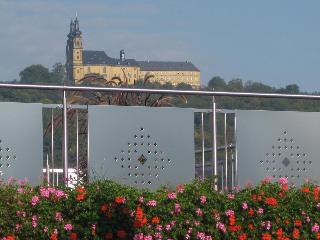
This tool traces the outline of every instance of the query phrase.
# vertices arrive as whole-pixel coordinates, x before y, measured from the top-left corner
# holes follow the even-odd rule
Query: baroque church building
[[[82,38],[82,34],[79,28],[79,21],[77,17],[75,20],[71,20],[66,49],[66,55],[67,59],[66,63],[67,75],[69,81],[78,84],[79,81],[86,76],[94,74],[102,76],[107,80],[110,80],[114,77],[119,77],[122,81],[126,81],[130,84],[134,84],[135,80],[144,79],[146,75],[150,75],[154,76],[150,80],[158,82],[162,84],[169,82],[175,85],[182,83],[190,84],[194,88],[200,88],[200,70],[188,61],[181,62],[171,61],[138,61],[134,59],[127,59],[124,50],[121,50],[119,58],[114,58],[110,57],[103,51],[83,50]]]

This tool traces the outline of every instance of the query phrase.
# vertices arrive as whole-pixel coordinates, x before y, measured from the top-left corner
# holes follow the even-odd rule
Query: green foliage
[[[299,188],[289,186],[283,177],[278,183],[272,183],[266,180],[256,187],[249,187],[242,190],[225,193],[219,193],[213,190],[213,180],[197,181],[184,185],[178,185],[176,189],[162,188],[154,192],[127,187],[111,181],[99,181],[72,189],[63,187],[57,188],[43,186],[33,187],[15,182],[5,183],[0,184],[0,238],[15,239],[150,239],[145,237],[149,236],[153,239],[267,239],[316,239],[320,238],[319,227],[320,218],[319,203],[319,186],[308,183]]]

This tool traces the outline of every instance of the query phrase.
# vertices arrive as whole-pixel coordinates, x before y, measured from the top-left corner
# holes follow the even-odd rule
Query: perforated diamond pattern
[[[307,174],[309,167],[312,167],[312,161],[308,157],[308,155],[292,136],[290,136],[288,131],[284,130],[280,136],[276,138],[271,147],[270,152],[265,153],[265,159],[260,161],[266,173],[264,174],[273,176],[275,178],[286,177],[290,177],[290,179],[299,178],[303,179],[308,177]]]
[[[13,150],[10,147],[6,146],[4,142],[0,139],[0,176],[2,176],[6,174],[6,170],[13,165],[16,161],[17,157]]]
[[[108,178],[122,183],[140,188],[156,189],[162,185],[169,185],[173,187],[180,183],[185,183],[191,181],[195,177],[194,142],[194,114],[192,109],[163,108],[137,107],[99,106],[89,106],[89,141],[90,145],[89,166],[89,177],[90,181],[94,181],[95,179]]]
[[[0,122],[0,180],[6,181],[10,177],[17,179],[28,179],[28,183],[33,184],[40,184],[43,179],[43,147],[42,104],[24,103],[0,103],[0,111],[1,115]]]
[[[122,170],[123,174],[128,176],[130,182],[132,182],[136,185],[151,185],[155,182],[160,182],[164,171],[172,164],[172,160],[161,150],[159,145],[156,139],[151,134],[146,131],[144,127],[140,127],[127,144],[120,151],[118,155],[114,157],[114,161]]]
[[[281,177],[288,177],[289,181],[297,185],[303,184],[306,179],[310,179],[319,183],[320,179],[319,171],[320,167],[320,149],[319,145],[320,141],[320,113],[310,112],[270,111],[258,111],[236,110],[237,126],[237,142],[238,164],[238,183],[242,186],[249,182],[258,183],[266,176],[273,176],[275,180]]]

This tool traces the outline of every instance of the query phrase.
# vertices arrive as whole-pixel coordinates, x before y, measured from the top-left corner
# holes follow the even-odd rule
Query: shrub
[[[155,192],[123,186],[111,181],[99,181],[72,189],[62,187],[56,188],[44,186],[33,187],[23,183],[13,182],[0,184],[0,239],[10,240],[15,239],[131,239],[139,240],[156,239],[233,239],[242,240],[249,239],[276,240],[297,239],[320,239],[320,215],[319,186],[308,182],[299,188],[289,186],[286,179],[282,178],[276,183],[272,183],[267,179],[255,187],[249,187],[240,191],[234,190],[224,194],[213,191],[211,180],[201,181],[195,181],[190,184],[178,185],[176,189],[162,188]]]

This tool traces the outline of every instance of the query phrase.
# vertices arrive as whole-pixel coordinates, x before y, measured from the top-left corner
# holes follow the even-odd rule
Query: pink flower
[[[43,187],[41,187],[40,190],[40,195],[45,198],[49,198],[50,192],[49,190]]]
[[[55,192],[55,196],[59,199],[63,197],[66,197],[66,194],[61,190],[56,190]]]
[[[178,184],[176,187],[177,192],[182,193],[184,192],[184,185],[182,184]]]
[[[202,210],[199,208],[196,209],[196,213],[198,216],[202,216],[203,214]]]
[[[174,205],[175,209],[174,211],[176,212],[174,213],[180,213],[181,211],[181,205],[179,203],[175,203],[175,207]]]
[[[37,219],[38,221],[37,216],[33,215],[32,218],[32,224],[33,228],[36,228],[37,226]]]
[[[157,231],[162,231],[162,225],[157,225],[156,228]]]
[[[204,195],[200,197],[200,202],[201,204],[205,204],[207,200],[206,195],[205,197]]]
[[[170,231],[171,229],[171,225],[169,224],[168,223],[165,227],[166,231]]]
[[[318,232],[319,230],[319,226],[316,222],[312,227],[311,231],[312,229],[312,232]]]
[[[217,222],[216,227],[216,228],[221,230],[221,231],[225,233],[226,232],[226,228],[224,224],[220,222]]]
[[[232,210],[227,210],[225,213],[225,215],[229,217],[234,215],[234,211]]]
[[[33,196],[31,200],[32,207],[33,206],[35,206],[38,202],[39,204],[39,197],[37,196]]]
[[[288,184],[288,178],[284,177],[280,177],[282,178],[279,178],[278,182],[282,185]]]
[[[64,225],[64,229],[67,231],[71,231],[73,228],[72,224],[69,223]]]
[[[46,234],[48,232],[48,228],[49,227],[45,226],[44,231]]]
[[[56,211],[55,216],[56,221],[62,221],[63,219],[61,212],[57,212]]]
[[[198,232],[197,235],[197,239],[201,240],[205,240],[205,233],[201,232]]]
[[[168,198],[172,200],[177,198],[176,193],[175,192],[171,192],[169,193],[168,194]]]
[[[155,200],[152,200],[148,201],[146,205],[149,206],[155,207],[157,205],[157,201]]]
[[[274,178],[271,176],[267,176],[261,181],[264,183],[268,183]]]
[[[200,225],[200,221],[194,220],[194,225],[196,226]]]
[[[15,227],[16,231],[18,231],[20,229],[21,225],[20,224],[16,224]]]
[[[233,194],[228,194],[227,197],[229,199],[234,199],[235,197],[235,195]]]
[[[24,193],[24,189],[22,188],[18,188],[17,191],[19,193]]]
[[[264,209],[262,208],[258,208],[257,213],[259,214],[263,214],[264,213]]]
[[[248,209],[248,204],[245,202],[243,202],[242,205],[242,209],[244,210]]]
[[[144,197],[142,196],[140,196],[138,201],[141,203],[145,202],[144,201]]]

